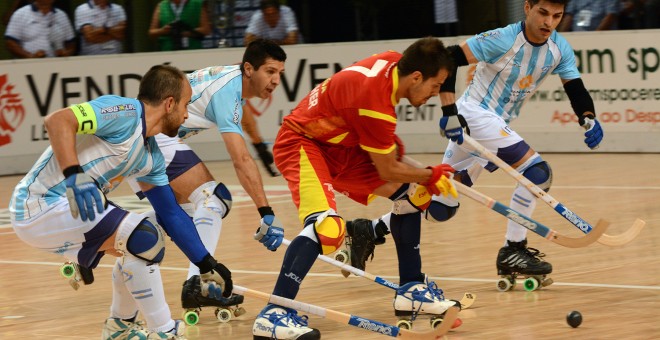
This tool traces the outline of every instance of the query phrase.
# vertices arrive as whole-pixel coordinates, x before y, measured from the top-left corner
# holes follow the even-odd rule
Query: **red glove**
[[[441,164],[436,166],[431,167],[427,167],[427,169],[431,169],[432,173],[431,178],[427,182],[419,183],[425,186],[431,194],[436,195],[446,195],[451,194],[452,196],[457,197],[457,193],[455,188],[449,179],[451,178],[451,176],[455,171],[455,169],[449,165],[445,164]]]
[[[394,137],[394,141],[396,145],[397,159],[399,161],[401,161],[405,153],[405,148],[402,140],[395,134]]]

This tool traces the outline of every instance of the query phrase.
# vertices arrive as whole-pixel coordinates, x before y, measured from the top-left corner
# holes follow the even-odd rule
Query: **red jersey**
[[[365,151],[386,154],[394,149],[394,134],[397,120],[395,106],[398,102],[395,95],[398,87],[398,70],[396,66],[402,55],[397,52],[390,51],[366,58],[335,74],[313,89],[283,121],[287,127],[307,137],[329,145],[339,145],[350,147],[358,145]]]

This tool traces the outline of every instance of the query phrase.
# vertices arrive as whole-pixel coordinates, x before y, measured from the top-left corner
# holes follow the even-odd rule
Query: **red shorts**
[[[309,215],[316,212],[322,212],[331,208],[337,211],[334,190],[361,204],[367,205],[375,196],[371,195],[375,189],[387,183],[381,179],[367,152],[363,150],[358,146],[351,147],[327,145],[305,137],[291,130],[283,125],[279,132],[273,147],[273,151],[275,163],[288,183],[294,202],[298,208],[301,222]]]

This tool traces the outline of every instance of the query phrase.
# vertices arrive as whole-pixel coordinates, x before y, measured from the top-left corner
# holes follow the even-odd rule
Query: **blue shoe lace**
[[[411,294],[412,298],[411,301],[412,312],[411,319],[413,322],[417,317],[421,310],[422,305],[426,302],[423,302],[427,299],[426,294],[429,293],[434,300],[444,301],[445,299],[443,292],[443,290],[438,287],[435,281],[429,281],[427,276],[425,281],[427,288],[423,290],[412,291]],[[420,302],[418,307],[414,309],[414,301]]]
[[[271,313],[268,318],[274,326],[272,331],[271,338],[276,339],[275,329],[280,326],[280,322],[284,319],[284,325],[288,325],[289,321],[292,321],[294,324],[306,327],[308,326],[308,316],[306,315],[299,316],[296,310],[288,308],[280,307],[288,312],[285,314]]]

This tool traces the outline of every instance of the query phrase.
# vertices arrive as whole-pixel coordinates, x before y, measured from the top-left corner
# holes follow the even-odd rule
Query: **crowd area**
[[[37,58],[124,53],[138,51],[133,47],[136,34],[147,34],[150,49],[157,51],[183,50],[232,46],[243,46],[258,37],[272,39],[282,45],[309,42],[326,42],[313,39],[304,39],[298,23],[305,20],[302,14],[315,13],[307,7],[304,13],[297,13],[282,0],[235,0],[229,8],[225,1],[207,0],[165,0],[143,4],[148,8],[140,8],[138,12],[150,11],[151,17],[148,24],[129,23],[129,19],[146,21],[116,0],[10,0],[2,14],[1,23],[4,34],[5,58]],[[572,0],[566,6],[564,18],[557,31],[586,31],[624,29],[660,28],[660,0]],[[437,36],[454,36],[468,33],[461,29],[461,11],[467,3],[458,3],[454,0],[435,0],[433,5],[434,13],[432,29],[425,29],[425,34]],[[360,33],[357,38],[365,38]],[[363,1],[368,7],[369,1]]]

